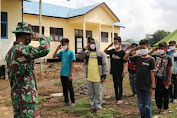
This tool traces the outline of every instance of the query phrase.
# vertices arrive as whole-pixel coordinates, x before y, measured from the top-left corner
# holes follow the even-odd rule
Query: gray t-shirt
[[[150,90],[151,86],[151,79],[150,72],[155,70],[155,61],[153,57],[149,56],[148,58],[144,58],[140,56],[130,56],[129,59],[130,61],[135,63],[136,65],[136,87],[137,89],[146,90]]]
[[[169,71],[168,67],[170,66],[171,68],[172,64],[172,60],[171,57],[167,55],[163,57],[161,57],[158,55],[159,56],[154,56],[155,58],[156,64],[156,68],[155,77],[158,79],[162,79],[166,81],[167,82],[169,78]]]

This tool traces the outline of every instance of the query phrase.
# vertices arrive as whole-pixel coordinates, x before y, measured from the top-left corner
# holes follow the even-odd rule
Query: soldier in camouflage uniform
[[[39,36],[39,34],[33,35],[33,33],[31,25],[27,23],[23,22],[19,22],[16,29],[16,30],[12,32],[15,33],[16,37],[16,42],[15,40],[14,44],[7,54],[6,56],[6,60],[8,69],[9,80],[11,88],[11,97],[14,110],[14,118],[36,118],[40,117],[37,104],[38,102],[38,95],[37,91],[35,78],[33,73],[34,65],[34,59],[46,56],[49,53],[50,49],[50,38],[45,37],[43,36]],[[29,45],[28,45],[31,41],[32,37],[40,42],[40,46],[38,47],[33,47]]]

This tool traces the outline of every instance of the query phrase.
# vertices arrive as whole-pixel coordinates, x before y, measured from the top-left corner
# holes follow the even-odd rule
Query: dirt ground
[[[137,104],[137,99],[129,96],[132,94],[130,89],[128,77],[127,74],[124,79],[124,83],[123,104],[119,105],[115,104],[114,92],[112,78],[109,74],[108,78],[104,84],[104,96],[103,107],[104,113],[100,115],[91,114],[89,111],[89,107],[88,96],[86,95],[76,95],[76,107],[77,108],[73,109],[68,106],[64,106],[63,100],[63,96],[59,97],[54,97],[50,96],[51,94],[56,93],[62,93],[62,89],[61,84],[59,77],[60,65],[59,63],[49,63],[44,66],[44,72],[42,76],[40,76],[39,65],[35,65],[35,74],[37,81],[38,90],[39,96],[39,106],[41,117],[42,118],[66,118],[87,117],[100,117],[125,118],[135,118],[139,117],[139,112]],[[1,82],[0,89],[0,118],[12,118],[13,116],[13,110],[10,97],[10,89],[9,82],[6,80],[0,79],[0,84]],[[82,63],[77,63],[76,66],[76,71],[73,76],[74,83],[74,88],[75,90],[80,87],[84,84],[86,84],[86,80],[84,71]],[[157,118],[161,117],[159,116],[153,115]],[[84,109],[88,110],[86,111],[82,110]],[[81,109],[78,108],[81,107]]]

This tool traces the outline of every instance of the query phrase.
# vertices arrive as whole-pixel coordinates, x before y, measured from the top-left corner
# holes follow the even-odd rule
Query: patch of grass
[[[61,81],[58,81],[53,84],[56,86],[61,86],[62,85]]]
[[[72,109],[70,107],[66,106],[64,106],[60,108],[59,109],[66,112],[66,113],[71,114],[71,113],[76,116],[78,117],[85,118],[112,118],[113,116],[117,116],[123,114],[119,111],[115,111],[117,110],[111,111],[104,109],[103,108],[102,113],[98,114],[92,113],[90,111],[90,104],[88,100],[83,100],[81,101],[77,101],[76,104],[76,108]],[[56,109],[55,111],[57,111]]]
[[[78,86],[83,85],[87,82],[85,81],[73,81],[73,86]],[[58,81],[53,84],[56,86],[61,86],[62,85],[61,81]]]
[[[12,101],[10,100],[6,100],[4,103],[5,106],[12,106]]]
[[[138,114],[132,113],[130,114],[121,116],[120,118],[140,118],[140,115]]]
[[[122,115],[122,112],[116,110],[111,112],[113,113],[111,114],[116,115]]]
[[[115,87],[113,85],[108,83],[109,84],[105,83],[104,87],[108,89],[111,88]]]
[[[39,97],[38,104],[43,104],[41,103],[48,101],[43,97],[41,97],[40,99]]]

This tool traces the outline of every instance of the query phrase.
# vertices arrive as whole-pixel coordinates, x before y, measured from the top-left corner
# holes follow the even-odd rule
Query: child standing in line
[[[169,94],[170,96],[169,101],[175,103],[177,102],[177,53],[175,49],[176,47],[176,41],[170,41],[169,44],[169,50],[171,50],[167,52],[167,56],[168,55],[171,57],[173,66],[172,67],[172,84],[169,89]]]
[[[91,109],[89,110],[92,112],[100,113],[102,108],[102,104],[103,90],[103,81],[104,83],[109,70],[107,57],[105,53],[99,50],[99,45],[98,40],[94,39],[90,37],[89,40],[89,42],[85,48],[79,52],[77,58],[81,60],[85,60],[86,70],[86,75],[88,86],[88,94],[90,98]]]
[[[170,57],[166,54],[167,50],[167,43],[165,42],[161,42],[160,44],[159,42],[159,47],[151,51],[150,54],[154,52],[154,51],[158,49],[159,55],[155,56],[156,65],[155,80],[156,78],[155,98],[156,104],[158,109],[155,112],[157,113],[166,114],[167,112],[169,101],[169,91],[168,89],[171,84],[171,73],[172,61]]]
[[[140,112],[141,118],[151,118],[152,116],[152,111],[151,96],[154,92],[154,83],[155,83],[154,79],[155,61],[153,57],[148,54],[149,52],[149,44],[148,40],[141,40],[138,47],[133,49],[127,53],[124,57],[124,60],[128,60],[128,59],[136,64],[136,88],[138,103],[139,108]],[[133,51],[138,51],[136,50],[140,49],[139,52],[140,55],[134,56],[130,56]]]
[[[71,49],[70,51],[69,44],[69,39],[65,38],[64,37],[61,41],[61,45],[58,46],[58,47],[54,53],[53,58],[56,58],[57,57],[61,59],[61,71],[60,71],[62,87],[63,89],[64,99],[65,105],[68,105],[69,103],[68,95],[68,91],[69,91],[71,100],[71,107],[74,108],[75,106],[75,102],[74,91],[72,83],[72,78],[73,80],[72,76],[74,69],[74,64],[76,60],[75,55],[75,54]],[[64,49],[58,53],[57,53],[62,47]]]
[[[133,94],[132,93],[132,97],[136,97],[136,89],[135,85],[136,79],[136,64],[132,62],[128,61],[128,67],[129,77],[131,89]],[[138,47],[138,44],[134,43],[133,44],[125,49],[125,53],[128,49],[132,48],[131,49],[137,48],[135,47]],[[136,56],[138,52],[137,51],[133,51],[135,52],[132,52],[131,56]]]
[[[125,76],[126,70],[126,62],[128,61],[124,61],[123,58],[125,55],[125,51],[121,49],[121,37],[115,37],[114,40],[114,44],[115,48],[110,50],[108,50],[111,46],[112,48],[113,43],[112,43],[103,51],[106,53],[110,55],[111,63],[111,73],[113,77],[114,88],[115,92],[116,100],[116,104],[120,104],[124,102],[122,100],[123,90],[123,77]]]

